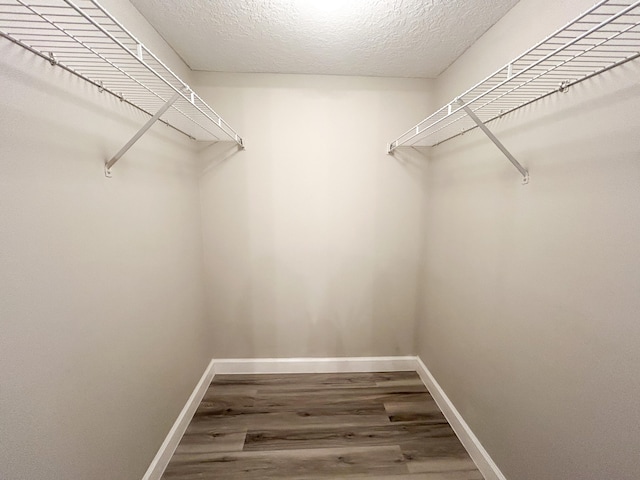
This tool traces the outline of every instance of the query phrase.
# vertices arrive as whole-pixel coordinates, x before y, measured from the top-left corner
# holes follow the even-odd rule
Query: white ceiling
[[[223,72],[255,72],[435,78],[519,0],[188,0],[130,0],[173,47],[192,69]]]

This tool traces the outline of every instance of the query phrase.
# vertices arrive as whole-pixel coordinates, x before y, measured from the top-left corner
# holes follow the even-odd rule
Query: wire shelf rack
[[[243,140],[231,126],[225,121],[168,67],[95,0],[0,0],[0,35],[98,87],[151,116],[155,114],[165,106],[170,105],[159,120],[195,140],[214,141],[232,141],[242,148]]]
[[[483,125],[524,106],[557,92],[566,91],[569,87],[640,56],[640,1],[603,0],[592,8],[453,100],[407,131],[386,146],[389,153],[402,146],[434,146],[479,126],[488,134]],[[526,171],[515,165],[527,179]]]

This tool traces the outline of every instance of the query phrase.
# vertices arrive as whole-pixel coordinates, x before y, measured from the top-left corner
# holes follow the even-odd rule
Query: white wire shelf
[[[232,141],[242,148],[243,140],[233,128],[225,121],[158,58],[95,0],[0,0],[0,35],[98,87],[101,91],[108,92],[153,117],[160,109],[167,108],[159,120],[195,140],[212,141]]]
[[[640,56],[640,1],[603,0],[592,8],[450,102],[416,125],[388,145],[389,153],[402,146],[434,146],[479,126],[485,131],[487,123],[553,93],[565,91],[571,86]],[[515,165],[527,179],[526,170]]]

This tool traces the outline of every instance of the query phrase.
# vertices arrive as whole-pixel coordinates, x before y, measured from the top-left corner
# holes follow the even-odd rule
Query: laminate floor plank
[[[418,376],[415,372],[379,372],[381,373],[241,375],[215,375],[163,476],[163,480],[274,479],[319,480],[479,480],[483,478]]]
[[[221,432],[217,430],[198,433],[186,432],[176,450],[176,454],[206,453],[229,452],[237,452],[242,451],[244,446],[247,430],[241,431],[233,431]]]
[[[256,397],[280,398],[297,397],[295,396],[324,397],[353,398],[370,395],[385,395],[411,393],[421,393],[431,396],[424,385],[417,385],[413,384],[409,385],[395,384],[384,382],[380,382],[382,386],[369,386],[365,385],[351,386],[327,386],[320,389],[317,387],[309,384],[296,387],[290,386],[286,389],[276,390],[272,387],[268,388],[263,388],[259,386],[256,389]]]
[[[406,378],[394,379],[379,381],[376,382],[376,386],[381,387],[402,386],[400,387],[415,386],[423,387],[426,391],[426,387],[417,373]]]
[[[341,476],[339,480],[485,480],[478,470],[472,471],[459,471],[441,472],[419,473],[400,474],[390,475],[360,474]],[[303,480],[328,480],[328,476],[316,476],[314,477],[307,477]]]
[[[484,476],[475,468],[472,470],[442,472],[423,473],[415,475],[424,480],[484,480]]]
[[[407,463],[410,473],[435,473],[458,472],[468,472],[477,471],[476,467],[470,457],[466,456],[458,456],[460,457],[444,458],[431,458],[427,460],[419,461],[412,461]]]
[[[382,401],[360,402],[333,402],[329,401],[323,403],[319,400],[307,403],[297,402],[293,398],[286,401],[273,400],[273,402],[263,401],[260,405],[248,406],[203,402],[196,411],[196,416],[223,417],[276,413],[287,413],[301,417],[347,415],[387,415]]]
[[[440,423],[447,421],[433,398],[420,401],[384,402],[385,410],[392,422],[419,421]]]
[[[246,384],[221,384],[219,385],[215,384],[211,384],[207,390],[206,395],[246,395],[251,396],[256,394],[257,388],[256,386],[250,384],[244,385]]]
[[[359,426],[348,428],[341,426],[335,426],[328,428],[300,428],[275,431],[250,429],[247,434],[244,451],[284,450],[293,449],[330,447],[398,445],[404,443],[420,442],[427,438],[435,438],[450,437],[455,434],[447,423],[436,424],[426,423],[396,424],[390,423],[385,425],[373,426]]]
[[[414,379],[418,375],[414,372],[384,372],[368,373],[332,373],[310,374],[245,374],[241,375],[231,374],[221,374],[214,377],[212,386],[225,385],[246,385],[259,386],[263,388],[278,390],[285,390],[289,388],[297,389],[306,384],[316,388],[324,386],[345,387],[364,386],[375,387],[377,382],[396,380]]]
[[[222,387],[219,389],[210,386],[205,393],[202,400],[203,402],[210,401],[225,401],[232,402],[237,405],[239,404],[244,405],[253,405],[257,392],[257,388],[248,388],[245,386],[241,386],[241,390],[233,391],[233,387],[230,389],[226,387]]]
[[[174,456],[163,477],[166,480],[187,480],[209,478],[234,480],[281,479],[289,478],[302,479],[317,476],[320,471],[329,478],[341,478],[346,475],[360,473],[391,474],[400,474],[409,473],[407,466],[404,464],[401,451],[398,446],[382,446],[378,447],[328,448],[262,452],[247,452],[216,454],[178,454]]]
[[[258,429],[285,429],[300,426],[308,427],[312,426],[341,425],[346,428],[359,425],[376,425],[390,423],[389,417],[383,413],[377,414],[337,414],[315,415],[299,414],[295,412],[287,412],[283,413],[263,413],[228,416],[209,416],[203,415],[194,418],[188,428],[195,433],[215,429],[236,429],[247,427]]]
[[[205,394],[205,396],[199,405],[195,415],[214,414],[223,414],[239,409],[248,409],[254,406],[256,400],[255,396],[241,395],[225,395]]]
[[[435,459],[469,458],[468,454],[452,430],[449,435],[443,435],[436,438],[423,437],[420,441],[416,441],[401,443],[400,446],[407,461],[427,461]]]
[[[348,391],[344,395],[327,392],[323,395],[317,394],[305,394],[291,395],[267,394],[259,392],[256,396],[254,406],[257,408],[263,407],[274,408],[291,408],[302,405],[307,408],[324,406],[329,407],[350,406],[354,408],[365,408],[375,406],[380,406],[384,409],[384,402],[411,402],[430,401],[432,398],[430,394],[426,392],[399,392],[395,391],[387,392],[382,391],[377,393],[373,390],[365,389],[365,393],[359,394],[349,389],[345,389]]]

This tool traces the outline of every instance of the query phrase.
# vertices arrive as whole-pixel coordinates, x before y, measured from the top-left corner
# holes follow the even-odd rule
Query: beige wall
[[[386,155],[384,144],[431,108],[431,82],[424,80],[262,75],[235,75],[195,73],[195,86],[204,98],[225,112],[225,117],[247,137],[247,149],[226,159],[232,152],[210,147],[200,152],[204,170],[201,188],[208,300],[213,330],[212,354],[221,357],[280,357],[402,355],[414,353],[417,266],[420,253],[422,176],[425,159],[415,151],[396,158]]]
[[[7,480],[49,480],[53,479],[132,480],[140,479],[206,366],[211,354],[206,341],[201,240],[195,152],[187,139],[163,126],[152,130],[115,167],[111,180],[104,177],[103,164],[146,120],[141,114],[7,41],[0,39],[0,318],[0,478]],[[119,16],[146,41],[162,47],[129,4],[107,2]],[[170,61],[175,55],[165,47],[159,52]]]
[[[419,323],[419,354],[509,480],[537,480],[636,479],[640,470],[640,402],[640,322],[640,254],[640,162],[640,64],[635,61],[510,115],[490,126],[514,155],[530,169],[531,183],[522,187],[518,173],[488,140],[477,131],[434,148],[428,172],[422,314]],[[523,0],[437,81],[442,104],[550,32],[550,24],[561,25],[593,4],[589,1]]]
[[[6,41],[0,43],[0,393],[0,478],[139,479],[211,357],[265,357],[399,355],[418,352],[509,480],[637,478],[640,439],[634,426],[640,423],[638,367],[640,360],[639,298],[640,166],[638,63],[630,64],[497,121],[492,128],[531,172],[531,184],[520,186],[518,174],[478,131],[435,148],[425,177],[426,154],[411,149],[387,157],[383,145],[437,106],[492,71],[591,4],[591,0],[523,0],[435,83],[423,80],[191,73],[126,1],[111,0],[105,5],[164,59],[247,138],[247,151],[236,153],[225,145],[194,147],[168,128],[153,129],[114,169],[114,178],[105,180],[101,165],[146,120],[139,114]]]

